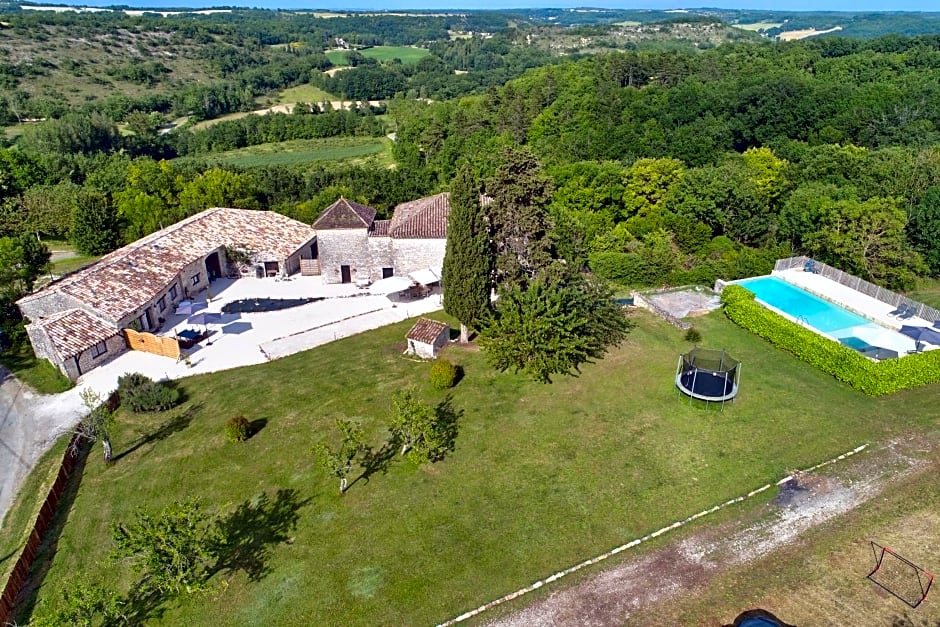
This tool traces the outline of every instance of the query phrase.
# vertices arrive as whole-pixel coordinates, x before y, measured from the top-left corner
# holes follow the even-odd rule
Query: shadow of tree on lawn
[[[448,454],[455,450],[457,437],[459,434],[459,422],[463,419],[464,410],[453,407],[453,400],[452,395],[448,394],[434,409],[437,427],[441,438],[441,445],[432,457],[430,461],[434,462],[442,460]]]
[[[296,527],[299,517],[298,510],[308,504],[310,499],[300,500],[296,489],[279,489],[272,499],[265,493],[238,506],[235,511],[219,520],[218,526],[226,538],[225,544],[219,548],[214,566],[208,570],[210,575],[220,572],[233,573],[240,570],[246,573],[250,581],[257,581],[267,575],[270,569],[267,563],[273,545],[292,541],[290,534]]]
[[[193,404],[178,413],[158,427],[156,430],[148,434],[141,434],[139,438],[126,450],[117,455],[112,458],[112,463],[115,463],[121,459],[135,452],[145,445],[161,441],[183,430],[189,426],[197,412],[201,410],[203,404]]]

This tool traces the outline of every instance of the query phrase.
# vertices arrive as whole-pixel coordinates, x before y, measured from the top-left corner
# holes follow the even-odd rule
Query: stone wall
[[[281,273],[284,275],[291,275],[300,271],[300,259],[313,259],[312,249],[313,244],[317,241],[316,235],[299,248],[289,257],[285,260],[282,260],[280,266]]]
[[[317,232],[321,270],[321,274],[325,283],[341,283],[341,266],[346,265],[350,266],[352,281],[356,281],[357,277],[371,277],[371,259],[369,241],[366,228],[359,229],[339,229],[321,230]]]
[[[119,355],[124,353],[128,350],[126,342],[121,334],[118,334],[106,340],[107,352],[96,357],[92,357],[92,351],[90,348],[84,351],[74,359],[71,358],[66,360],[64,369],[61,365],[60,368],[68,377],[74,381],[82,374],[86,373],[93,369],[106,363]],[[75,367],[76,360],[78,365],[77,371]]]
[[[446,248],[446,239],[393,239],[392,243],[394,254],[394,267],[396,275],[406,276],[410,273],[422,269],[442,266]]]
[[[401,273],[395,265],[393,250],[393,240],[388,237],[371,237],[368,242],[370,251],[371,261],[369,279],[374,282],[383,278],[382,273],[382,268],[390,267],[393,268],[393,274],[400,275]]]

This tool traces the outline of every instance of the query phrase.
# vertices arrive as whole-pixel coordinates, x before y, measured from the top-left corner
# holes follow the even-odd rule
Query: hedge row
[[[864,357],[856,351],[790,321],[756,302],[754,293],[740,286],[733,285],[725,288],[721,297],[725,314],[731,321],[763,338],[779,348],[869,395],[879,396],[923,385],[940,382],[940,349],[877,362]]]

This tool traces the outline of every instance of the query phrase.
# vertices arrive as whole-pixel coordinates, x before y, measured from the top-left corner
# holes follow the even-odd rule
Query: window
[[[197,273],[192,277],[191,282],[191,284],[194,286],[198,284],[200,280],[200,275],[201,274]]]
[[[392,277],[394,273],[393,268],[387,267],[383,267],[382,270],[382,279]]]
[[[159,311],[159,312],[163,312],[166,308],[166,300],[165,296],[161,296],[157,303]]]
[[[175,302],[178,292],[177,287],[175,284],[170,287],[169,294],[171,300]]]
[[[91,354],[92,358],[96,358],[107,353],[107,346],[106,341],[102,341],[92,346],[91,350]]]

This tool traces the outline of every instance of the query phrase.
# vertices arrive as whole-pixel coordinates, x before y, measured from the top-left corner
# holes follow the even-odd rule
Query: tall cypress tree
[[[458,169],[452,184],[446,248],[442,277],[445,311],[459,320],[461,324],[461,342],[468,342],[468,327],[475,328],[489,307],[491,286],[491,264],[488,233],[480,200],[480,188],[468,163],[464,163]]]

